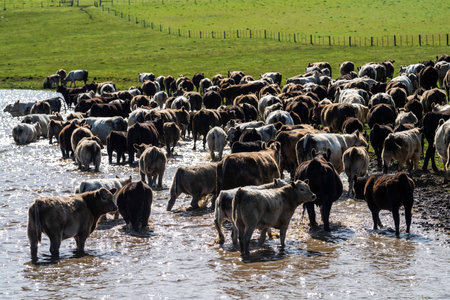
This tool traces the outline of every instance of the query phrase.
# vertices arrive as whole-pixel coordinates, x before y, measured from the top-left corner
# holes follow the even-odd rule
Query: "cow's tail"
[[[242,190],[243,189],[239,188],[236,193],[234,198],[232,202],[232,220],[235,225],[236,223],[236,222],[238,215],[238,207],[240,203],[242,195]]]
[[[42,234],[40,219],[39,208],[39,204],[38,202],[34,202],[34,203],[30,208],[28,214],[28,228],[27,226],[28,237],[31,243],[36,242],[34,243],[41,242],[41,232]]]
[[[447,148],[447,161],[445,165],[447,172],[450,168],[450,142]]]

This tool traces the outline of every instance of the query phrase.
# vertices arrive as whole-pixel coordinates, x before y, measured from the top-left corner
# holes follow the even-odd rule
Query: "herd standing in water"
[[[242,255],[249,255],[249,245],[254,229],[260,229],[259,245],[263,244],[267,235],[271,236],[271,228],[279,229],[281,247],[285,245],[286,232],[295,209],[302,204],[307,211],[311,228],[318,227],[314,207],[319,206],[324,231],[330,231],[329,218],[333,202],[342,195],[343,187],[339,174],[344,171],[349,181],[349,195],[366,201],[371,212],[375,231],[380,225],[379,210],[392,211],[397,238],[400,233],[399,207],[405,207],[406,233],[410,231],[414,184],[413,176],[424,149],[424,138],[428,143],[422,170],[427,170],[430,159],[434,171],[438,171],[434,158],[436,149],[444,164],[445,182],[450,164],[450,107],[448,103],[450,84],[450,56],[441,54],[436,60],[400,67],[399,76],[394,77],[394,62],[368,63],[356,69],[350,60],[340,65],[340,77],[333,81],[330,63],[322,62],[309,64],[303,74],[288,78],[282,87],[282,75],[276,72],[264,73],[257,80],[239,70],[206,78],[203,73],[197,73],[191,79],[185,76],[156,76],[151,73],[140,73],[138,78],[141,85],[117,92],[114,82],[89,83],[87,70],[66,71],[62,69],[44,79],[44,88],[56,88],[63,96],[30,103],[14,102],[4,109],[13,116],[23,116],[23,122],[13,128],[13,139],[20,146],[36,141],[40,137],[48,138],[50,145],[56,137],[63,159],[72,158],[81,170],[100,171],[102,150],[105,144],[109,163],[113,163],[113,152],[117,154],[117,164],[133,164],[136,153],[141,181],[131,183],[131,178],[90,180],[83,181],[72,196],[38,198],[31,204],[28,214],[28,232],[32,261],[37,261],[37,248],[43,231],[49,238],[51,256],[58,259],[61,240],[75,237],[78,252],[83,252],[85,241],[105,213],[119,212],[131,230],[140,231],[147,229],[153,196],[152,188],[161,189],[167,158],[172,157],[180,139],[186,140],[192,135],[195,151],[197,138],[203,135],[203,150],[210,149],[211,162],[200,165],[179,167],[173,178],[167,210],[171,211],[178,196],[183,193],[193,196],[189,209],[199,209],[203,197],[210,196],[219,243],[224,244],[222,224],[226,219],[232,223],[233,246],[240,247]],[[369,158],[369,142],[374,150],[378,169],[384,172],[368,176]],[[73,106],[74,110],[62,118],[61,109]],[[397,162],[397,173],[390,173],[392,160]],[[222,156],[226,143],[230,146],[231,154]],[[284,170],[289,173],[290,181],[284,181]],[[84,86],[76,87],[76,81],[84,81]],[[406,165],[409,173],[402,172]]]

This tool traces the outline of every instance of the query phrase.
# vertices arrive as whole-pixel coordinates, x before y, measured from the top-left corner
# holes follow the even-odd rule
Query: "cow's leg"
[[[162,183],[164,172],[164,170],[163,170],[159,173],[158,178],[158,188],[161,189],[162,189]]]
[[[224,242],[224,236],[221,228],[222,222],[224,220],[217,218],[214,219],[214,224],[216,229],[218,233],[218,242],[221,246]]]
[[[247,226],[245,230],[244,239],[244,253],[245,255],[249,255],[249,250],[251,237],[254,230],[255,229],[251,226]]]
[[[330,212],[332,204],[331,202],[329,203],[325,202],[321,207],[321,215],[322,221],[324,225],[324,229],[325,231],[330,232],[329,219]]]
[[[379,211],[377,209],[369,207],[369,208],[371,211],[373,222],[373,230],[377,230],[378,229],[378,225],[382,226],[379,223]]]
[[[85,242],[87,238],[87,235],[79,235],[81,236],[76,236],[75,239],[77,246],[77,254],[84,254],[84,250]]]
[[[399,222],[400,224],[399,215],[399,208],[397,207],[393,207],[392,209],[392,213],[394,221],[395,227],[395,231],[396,237],[399,237]]]
[[[265,228],[261,230],[260,235],[258,242],[258,246],[262,246],[264,244],[266,236],[267,230],[267,228]]]
[[[215,161],[215,155],[214,150],[210,150],[210,154],[212,162],[213,161]]]
[[[235,247],[239,246],[238,245],[238,234],[237,229],[234,224],[233,222],[232,225],[232,229],[231,236],[234,248]]]
[[[412,212],[411,214],[412,208],[412,206],[405,206],[405,218],[407,229],[406,227],[406,232],[409,233],[410,233],[410,228],[412,217]]]
[[[305,203],[304,206],[307,209],[308,215],[310,222],[310,227],[313,228],[317,227],[317,223],[316,221],[314,207],[314,203]]]
[[[191,201],[191,206],[193,209],[197,209],[199,208],[198,203],[201,199],[201,196],[199,195],[193,195],[193,197]]]
[[[146,174],[142,172],[140,172],[141,180],[141,181],[145,182],[145,180]]]
[[[192,135],[193,135],[194,143],[193,150],[196,150],[197,133],[197,132],[193,130]]]
[[[206,134],[204,134],[203,137],[203,146],[205,152],[206,149]]]
[[[280,238],[281,248],[284,249],[285,247],[285,241],[287,229],[287,227],[281,227],[280,230]]]
[[[62,239],[61,234],[55,234],[51,233],[53,234],[49,234],[50,244],[50,251],[52,259],[58,259],[59,257],[59,250],[61,242]]]

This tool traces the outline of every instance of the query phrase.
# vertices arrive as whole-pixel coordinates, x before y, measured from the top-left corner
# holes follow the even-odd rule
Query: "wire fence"
[[[317,35],[298,33],[291,33],[268,30],[263,30],[241,29],[220,31],[216,30],[209,31],[182,29],[153,22],[151,19],[146,19],[131,15],[124,12],[104,5],[100,5],[100,2],[94,1],[94,5],[100,8],[107,13],[136,24],[137,25],[171,35],[187,38],[198,39],[261,39],[295,43],[303,45],[338,46],[361,47],[388,47],[392,46],[396,47],[411,46],[450,46],[449,33],[431,34],[420,34],[412,35],[408,34],[400,35],[388,35],[364,37],[360,36],[343,36]]]

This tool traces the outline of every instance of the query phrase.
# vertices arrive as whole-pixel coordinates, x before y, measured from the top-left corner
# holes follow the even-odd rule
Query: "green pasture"
[[[332,35],[379,36],[389,34],[416,34],[447,33],[450,29],[448,14],[450,10],[450,1],[437,2],[432,0],[375,0],[371,1],[363,0],[359,1],[349,0],[315,0],[303,1],[281,0],[276,1],[272,0],[115,0],[111,2],[103,2],[104,7],[111,7],[130,15],[175,28],[210,31],[218,31],[242,29],[265,30],[305,34]]]
[[[303,46],[293,43],[259,39],[191,39],[159,32],[113,15],[93,6],[83,6],[78,7],[30,7],[2,10],[0,16],[0,88],[39,88],[45,75],[53,74],[59,67],[67,70],[83,68],[89,70],[89,80],[113,80],[122,88],[137,84],[137,72],[152,72],[158,75],[179,74],[190,76],[197,72],[204,72],[206,76],[238,69],[256,77],[267,71],[279,71],[286,78],[303,72],[308,62],[319,61],[330,61],[336,78],[339,63],[345,60],[351,60],[360,65],[366,62],[392,59],[396,60],[396,68],[402,64],[416,63],[420,60],[434,59],[436,55],[449,52],[448,46],[402,47],[355,47]]]

